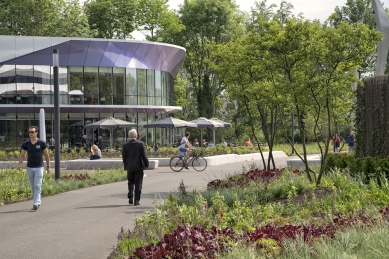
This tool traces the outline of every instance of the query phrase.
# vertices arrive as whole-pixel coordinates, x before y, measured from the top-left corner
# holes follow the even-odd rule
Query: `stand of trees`
[[[383,35],[375,30],[370,0],[348,0],[344,7],[337,7],[325,23],[306,20],[302,15],[292,16],[293,5],[285,1],[281,2],[280,6],[267,4],[266,0],[256,2],[249,13],[241,12],[234,0],[187,0],[175,10],[170,10],[167,0],[87,0],[83,5],[77,0],[2,0],[0,4],[0,35],[88,37],[131,39],[135,31],[141,31],[149,41],[158,41],[179,45],[186,48],[187,53],[183,68],[176,80],[175,95],[176,104],[183,107],[183,118],[190,120],[200,117],[216,117],[233,123],[234,128],[218,131],[218,137],[227,139],[231,142],[240,142],[249,137],[257,143],[266,142],[271,150],[267,161],[262,157],[264,168],[274,167],[272,152],[273,145],[281,141],[291,141],[291,117],[294,116],[296,133],[304,147],[308,141],[315,141],[321,149],[322,166],[318,172],[314,172],[307,163],[306,149],[299,155],[305,163],[307,175],[311,182],[320,183],[332,134],[353,124],[352,108],[355,102],[355,96],[350,87],[351,82],[359,80],[355,77],[356,68],[368,72],[374,71],[375,47]],[[205,131],[205,138],[209,138],[211,134]]]

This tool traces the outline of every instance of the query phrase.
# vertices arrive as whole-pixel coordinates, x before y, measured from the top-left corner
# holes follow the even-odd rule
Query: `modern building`
[[[80,145],[82,135],[87,134],[88,144],[94,143],[98,136],[102,135],[105,146],[109,144],[109,131],[100,129],[88,129],[83,126],[109,116],[137,123],[140,137],[146,144],[163,143],[169,138],[169,131],[165,129],[145,129],[143,125],[181,111],[181,107],[174,106],[174,79],[182,67],[185,56],[185,49],[179,46],[145,41],[76,38],[0,36],[0,147],[14,149],[20,147],[22,142],[28,139],[28,128],[32,125],[39,126],[39,112],[42,107],[45,111],[46,137],[48,142],[54,135],[54,120],[53,49],[58,49],[59,59],[60,127],[61,145],[64,147]],[[114,146],[121,146],[129,129],[119,128],[114,131]]]

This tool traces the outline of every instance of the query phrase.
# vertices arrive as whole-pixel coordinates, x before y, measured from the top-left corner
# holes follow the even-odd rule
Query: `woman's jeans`
[[[34,204],[40,206],[41,202],[41,193],[43,174],[44,169],[43,167],[33,168],[27,167],[27,172],[31,188],[32,188],[33,197],[34,201]]]

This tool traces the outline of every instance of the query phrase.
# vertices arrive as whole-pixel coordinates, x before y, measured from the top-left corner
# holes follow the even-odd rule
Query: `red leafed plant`
[[[306,242],[312,241],[312,238],[319,237],[324,235],[333,238],[337,230],[355,225],[361,223],[366,226],[375,225],[376,219],[372,217],[367,217],[361,214],[357,217],[350,217],[344,218],[340,216],[333,219],[333,223],[322,226],[317,226],[313,225],[303,226],[286,225],[282,226],[268,225],[260,227],[256,227],[254,231],[248,231],[244,233],[237,233],[234,229],[228,228],[221,230],[214,226],[209,229],[199,225],[191,227],[184,225],[180,225],[173,233],[165,234],[163,240],[157,243],[138,248],[129,258],[155,259],[172,258],[180,259],[193,258],[202,258],[211,259],[218,258],[219,255],[231,251],[230,242],[236,242],[242,240],[248,243],[255,243],[257,248],[263,248],[264,244],[257,242],[262,239],[272,239],[276,241],[281,245],[281,241],[286,238],[294,239],[299,236],[303,237]],[[384,210],[379,210],[383,218],[389,220],[389,206]]]
[[[237,186],[235,185],[243,186],[253,181],[260,181],[268,183],[273,180],[280,176],[287,170],[291,171],[294,174],[300,175],[304,173],[297,169],[293,170],[288,168],[283,168],[279,169],[274,169],[267,171],[268,170],[253,169],[245,173],[240,174],[229,177],[228,179],[223,181],[218,179],[212,181],[207,184],[207,189],[228,188],[232,186]]]
[[[225,241],[230,240],[235,240],[235,230],[228,228],[221,230],[216,227],[212,227],[210,230],[202,226],[196,226],[190,227],[186,225],[180,225],[172,234],[165,234],[163,240],[155,245],[151,244],[147,246],[138,248],[130,258],[174,258],[178,259],[195,258],[217,258],[218,254],[231,250],[231,247],[227,246]]]

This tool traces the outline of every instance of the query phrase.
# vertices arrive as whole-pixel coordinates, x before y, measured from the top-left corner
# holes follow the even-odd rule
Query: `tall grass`
[[[353,227],[337,233],[333,239],[326,238],[316,239],[312,244],[306,243],[301,239],[293,240],[285,240],[282,246],[283,248],[281,253],[277,255],[277,258],[284,259],[306,258],[309,259],[347,258],[358,259],[384,259],[388,258],[389,252],[389,247],[387,244],[387,238],[389,234],[389,224],[377,224],[379,225],[369,228],[361,226]],[[244,255],[240,258],[251,258]]]

